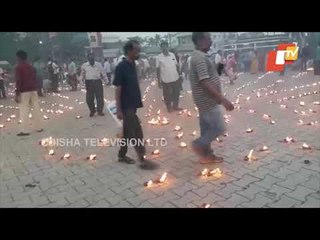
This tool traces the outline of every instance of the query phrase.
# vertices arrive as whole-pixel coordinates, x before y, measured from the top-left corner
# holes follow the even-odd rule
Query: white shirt
[[[107,60],[104,64],[104,72],[107,73],[111,73],[111,65]]]
[[[58,65],[51,61],[49,61],[48,64],[49,67],[51,64],[53,71],[54,74],[58,74],[59,72],[59,70]]]
[[[179,75],[177,71],[177,66],[178,64],[174,54],[170,52],[169,52],[168,56],[165,56],[163,53],[159,54],[156,60],[156,67],[161,69],[160,70],[161,81],[165,83],[168,83],[177,81],[179,79]]]
[[[215,56],[215,64],[221,63],[222,59],[221,55],[217,53]]]
[[[89,62],[87,62],[83,64],[81,68],[82,74],[83,75],[85,80],[97,80],[103,78],[101,77],[105,77],[105,74],[103,73],[103,69],[102,65],[98,62],[95,62],[93,66],[91,66]]]
[[[71,75],[75,75],[76,73],[76,66],[74,62],[72,61],[68,66],[68,73]]]

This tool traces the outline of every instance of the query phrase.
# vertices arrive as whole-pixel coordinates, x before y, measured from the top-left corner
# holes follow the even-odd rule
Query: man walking
[[[82,74],[84,81],[85,79],[86,93],[86,101],[90,111],[90,118],[91,116],[92,118],[97,111],[99,116],[104,116],[103,110],[104,104],[104,97],[102,81],[101,79],[105,78],[102,65],[98,62],[95,61],[93,53],[89,53],[88,56],[88,62],[84,63],[81,68],[82,70]],[[94,99],[96,99],[97,105],[97,109],[95,106]]]
[[[192,145],[194,150],[200,157],[200,164],[220,162],[224,159],[223,158],[215,156],[211,147],[211,142],[225,132],[225,127],[223,115],[220,105],[221,104],[229,111],[235,109],[231,102],[224,98],[221,92],[221,81],[218,75],[215,64],[212,64],[207,54],[212,44],[210,34],[206,32],[194,32],[192,35],[192,40],[195,46],[195,50],[192,55],[191,61],[190,78],[193,98],[196,106],[198,107],[199,111],[200,128],[201,134],[199,138],[193,141]]]
[[[78,82],[76,74],[77,74],[76,63],[75,65],[74,58],[72,58],[70,64],[69,63],[67,70],[68,68],[68,74],[69,82],[71,86],[71,91],[77,91],[77,86]]]
[[[116,95],[117,117],[119,120],[123,120],[123,139],[126,143],[121,146],[118,156],[119,162],[123,162],[129,164],[134,164],[136,161],[126,156],[127,152],[128,144],[133,139],[137,144],[134,146],[141,164],[140,167],[147,170],[157,169],[158,165],[144,158],[146,150],[144,145],[140,142],[144,142],[143,137],[143,133],[139,118],[136,113],[138,108],[143,107],[141,99],[141,94],[138,82],[138,77],[135,62],[139,57],[141,48],[139,42],[135,40],[129,40],[124,46],[124,53],[126,57],[123,61],[118,64],[115,71],[115,75],[113,84],[116,86]]]
[[[105,73],[107,77],[107,81],[104,83],[107,85],[111,85],[111,81],[112,77],[111,75],[112,71],[111,66],[111,59],[108,60],[106,57],[104,64],[104,73]]]
[[[20,104],[19,109],[20,110],[21,130],[16,136],[26,136],[30,134],[27,131],[30,110],[33,109],[32,118],[34,118],[35,125],[38,129],[37,132],[42,132],[41,123],[40,109],[38,101],[38,95],[37,91],[38,89],[36,75],[36,71],[32,65],[27,62],[27,53],[21,50],[16,53],[17,61],[17,65],[15,69],[16,87],[16,92],[15,101]]]
[[[180,94],[181,86],[179,79],[180,79],[179,72],[179,66],[176,58],[174,54],[168,51],[168,47],[169,47],[167,42],[162,42],[160,45],[162,53],[157,57],[156,65],[157,69],[158,86],[163,88],[163,93],[164,101],[166,105],[168,112],[177,111],[183,110],[179,106],[179,98]]]

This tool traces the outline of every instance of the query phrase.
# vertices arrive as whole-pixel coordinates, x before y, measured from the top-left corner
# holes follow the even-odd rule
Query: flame
[[[235,103],[238,104],[239,104],[239,98],[237,98]]]
[[[299,104],[301,106],[305,106],[305,104],[302,100]]]
[[[175,125],[174,131],[180,131],[182,129],[178,124],[176,127]]]
[[[165,125],[169,123],[170,122],[166,119],[168,118],[163,117],[162,125]]]
[[[253,150],[252,148],[247,156],[248,160],[251,160],[252,158]]]
[[[160,150],[158,149],[157,149],[153,151],[152,154],[153,155],[159,155],[160,154]]]
[[[167,172],[165,172],[161,177],[159,180],[160,183],[162,183],[166,181],[167,177]]]
[[[286,137],[285,139],[285,143],[286,142],[288,143],[293,142],[293,138],[289,137]]]
[[[210,175],[212,175],[216,177],[221,177],[222,173],[222,171],[218,168],[215,169],[211,171],[210,170]]]
[[[2,124],[0,124],[0,128],[4,128],[4,125]]]
[[[154,125],[155,125],[159,124],[159,120],[157,120],[153,118],[149,121],[148,122],[149,124]]]
[[[149,138],[145,140],[147,141],[145,142],[150,143],[150,139]]]
[[[246,130],[246,133],[252,133],[253,131],[253,129],[249,128]]]
[[[144,184],[146,187],[150,187],[153,183],[153,182],[154,181],[150,180]]]
[[[305,111],[301,111],[301,114],[304,115],[306,114]]]
[[[10,118],[15,119],[17,117],[15,115],[11,115]]]
[[[276,121],[272,120],[271,119],[270,124],[274,125],[276,123],[274,122]]]
[[[181,142],[179,146],[182,148],[184,148],[188,145],[184,142]]]
[[[187,116],[190,117],[192,116],[191,112],[189,111],[188,110]]]
[[[32,114],[30,112],[29,117],[30,118],[32,118]]]
[[[209,172],[210,171],[206,168],[201,171],[201,176],[207,176]]]
[[[218,142],[222,142],[222,140],[217,137],[216,140]]]
[[[320,105],[320,102],[318,101],[313,102],[314,105]]]
[[[259,98],[261,97],[261,96],[259,92],[257,94],[258,99]]]
[[[70,158],[71,155],[68,153],[64,154],[65,155],[61,158],[63,159],[67,159]]]
[[[252,109],[251,110],[250,108],[249,113],[255,113],[256,111]]]
[[[261,151],[265,151],[269,149],[268,148],[267,146],[263,146],[261,149]]]
[[[300,118],[298,122],[300,123],[298,124],[303,124],[303,122]]]
[[[268,118],[269,120],[271,116],[266,114],[263,114],[263,118],[267,120]]]
[[[10,122],[11,120],[11,118],[7,118],[6,121],[6,122]]]
[[[303,143],[302,148],[305,149],[311,149],[311,147],[305,143]]]
[[[157,116],[158,115],[161,113],[160,108],[157,112]]]
[[[87,158],[92,161],[92,160],[96,160],[96,154],[92,154]]]
[[[247,101],[251,100],[250,99],[250,96],[246,98]]]
[[[296,110],[294,110],[294,113],[298,114],[298,111]]]
[[[287,106],[285,105],[280,105],[280,108],[287,108]]]
[[[54,150],[51,149],[48,154],[50,155],[54,155]]]
[[[194,130],[191,135],[196,136],[196,130]]]
[[[183,137],[184,133],[182,132],[178,134],[177,133],[176,138],[178,138],[179,139]]]
[[[45,115],[43,116],[44,120],[48,120],[49,118],[49,117]]]
[[[197,111],[198,111],[198,107],[194,107],[194,110]]]
[[[79,119],[83,117],[79,115],[75,117],[77,118],[75,119]]]

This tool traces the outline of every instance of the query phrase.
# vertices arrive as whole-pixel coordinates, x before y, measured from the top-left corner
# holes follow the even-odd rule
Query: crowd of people
[[[225,74],[229,78],[230,84],[234,84],[239,69],[256,75],[259,71],[262,59],[258,52],[252,51],[239,56],[238,52],[230,53],[225,56],[223,52],[219,51],[213,56],[207,55],[213,43],[208,32],[196,32],[191,35],[196,50],[190,55],[179,55],[173,50],[169,50],[169,43],[164,41],[160,43],[161,53],[156,57],[140,57],[141,46],[138,41],[130,40],[123,47],[123,54],[117,58],[106,58],[104,62],[96,61],[93,53],[88,54],[87,61],[77,67],[74,57],[70,58],[68,63],[60,65],[49,56],[47,64],[41,63],[40,59],[36,58],[33,63],[29,63],[27,53],[21,50],[16,53],[17,63],[15,70],[15,79],[16,83],[15,100],[19,105],[21,123],[21,129],[17,136],[25,136],[29,135],[27,122],[29,113],[32,107],[35,122],[39,132],[43,131],[38,100],[38,96],[44,96],[43,90],[59,93],[59,85],[64,81],[70,85],[72,91],[77,91],[79,82],[84,82],[86,90],[86,101],[89,111],[89,116],[93,117],[97,112],[97,116],[104,116],[104,90],[103,85],[109,86],[114,85],[118,119],[123,121],[123,139],[128,140],[134,139],[138,142],[143,141],[143,130],[137,115],[138,109],[143,107],[140,89],[140,79],[146,78],[151,74],[157,74],[158,86],[162,90],[165,107],[169,113],[183,110],[179,105],[179,98],[182,87],[182,82],[186,80],[190,82],[194,102],[199,111],[200,138],[194,140],[192,144],[193,150],[198,154],[200,163],[222,162],[222,158],[215,155],[211,147],[211,142],[225,132],[225,127],[221,105],[228,111],[234,110],[233,104],[223,96],[221,88],[221,75]],[[159,165],[145,158],[145,147],[138,144],[135,148],[142,169],[156,169]],[[134,164],[135,160],[126,156],[128,144],[120,147],[118,155],[119,162]],[[310,54],[307,48],[302,48],[301,70],[306,70]],[[320,43],[317,49],[314,65],[315,69],[315,74],[319,76],[320,52]],[[0,93],[5,99],[4,80],[6,74],[0,67]]]

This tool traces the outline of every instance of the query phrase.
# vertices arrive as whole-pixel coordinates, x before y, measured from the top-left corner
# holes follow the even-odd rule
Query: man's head
[[[164,41],[163,40],[160,44],[160,47],[163,54],[167,55],[169,51],[169,46],[168,42]]]
[[[89,53],[87,56],[88,62],[92,65],[94,65],[95,60],[94,55],[93,53]]]
[[[21,50],[20,50],[16,52],[17,62],[20,63],[18,62],[23,62],[27,60],[27,53],[25,51]]]
[[[195,48],[203,52],[207,52],[209,51],[212,44],[212,42],[210,34],[207,32],[193,32],[192,35],[192,40],[195,46]]]
[[[141,47],[140,48],[140,43],[136,40],[130,40],[124,45],[123,50],[124,54],[127,58],[131,60],[135,60],[139,59],[140,55]]]

